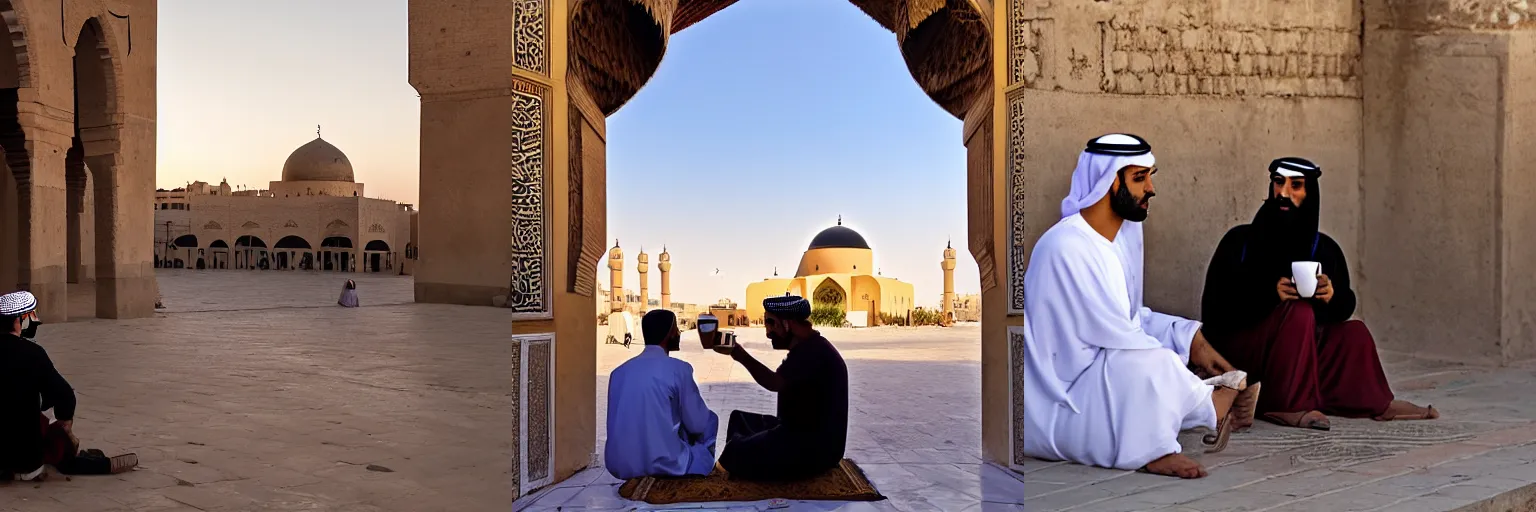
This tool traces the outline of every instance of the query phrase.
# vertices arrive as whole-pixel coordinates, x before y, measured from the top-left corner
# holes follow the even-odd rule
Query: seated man
[[[1215,376],[1234,370],[1203,338],[1198,322],[1158,313],[1142,305],[1143,238],[1141,222],[1147,218],[1155,161],[1149,145],[1137,136],[1105,135],[1089,142],[1074,171],[1070,192],[1061,204],[1062,219],[1042,236],[1035,246],[1025,274],[1025,323],[1024,452],[1032,457],[1189,478],[1206,476],[1203,466],[1182,455],[1177,436],[1181,430],[1202,427],[1217,429],[1207,442],[1222,450],[1232,429],[1249,425],[1258,388],[1235,381],[1230,388],[1208,385],[1187,368],[1191,365]]]
[[[641,319],[645,345],[642,352],[614,369],[609,378],[607,430],[605,465],[614,478],[625,479],[647,476],[709,475],[715,464],[714,449],[718,427],[718,417],[706,405],[694,380],[693,369],[689,363],[670,357],[668,353],[680,349],[680,335],[675,314],[668,309],[651,310]]]
[[[138,462],[137,455],[130,454],[107,458],[98,450],[79,451],[79,440],[71,433],[76,400],[72,387],[58,372],[44,349],[32,341],[41,323],[35,310],[38,301],[28,292],[22,291],[0,296],[0,326],[4,326],[4,332],[0,332],[0,475],[29,481],[42,479],[46,465],[52,465],[61,473],[71,475],[119,473],[135,467]],[[52,407],[57,421],[51,423],[42,411]]]
[[[844,456],[848,421],[849,395],[847,368],[837,349],[814,329],[809,321],[811,306],[804,298],[786,295],[764,299],[764,328],[774,350],[788,350],[788,355],[775,372],[751,357],[739,343],[715,349],[732,355],[762,387],[778,394],[778,417],[733,410],[728,421],[726,444],[720,457],[720,464],[734,478],[765,481],[788,481],[814,477],[838,465]]]
[[[1395,399],[1385,377],[1371,334],[1362,322],[1351,319],[1357,300],[1350,286],[1349,268],[1339,245],[1328,235],[1319,233],[1321,168],[1302,158],[1280,158],[1269,164],[1269,195],[1250,224],[1237,226],[1226,234],[1217,247],[1206,276],[1202,312],[1210,342],[1251,375],[1252,380],[1263,382],[1267,391],[1258,404],[1258,413],[1267,420],[1287,426],[1329,430],[1328,414],[1350,417],[1370,416],[1378,420],[1438,418],[1437,410]],[[1319,262],[1321,273],[1313,297],[1302,299],[1292,279],[1292,262]]]

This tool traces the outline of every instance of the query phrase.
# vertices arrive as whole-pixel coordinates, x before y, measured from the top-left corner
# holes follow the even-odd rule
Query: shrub
[[[813,308],[810,318],[809,318],[813,325],[823,326],[840,327],[846,322],[846,316],[845,312],[841,307],[828,305],[821,305]]]

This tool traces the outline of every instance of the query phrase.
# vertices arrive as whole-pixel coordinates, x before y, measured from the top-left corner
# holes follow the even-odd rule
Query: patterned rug
[[[706,502],[740,502],[764,500],[777,498],[797,500],[879,501],[886,499],[873,486],[853,461],[844,458],[838,466],[818,477],[802,481],[783,483],[732,481],[718,464],[708,477],[646,477],[630,479],[621,486],[618,494],[626,499],[655,504]]]

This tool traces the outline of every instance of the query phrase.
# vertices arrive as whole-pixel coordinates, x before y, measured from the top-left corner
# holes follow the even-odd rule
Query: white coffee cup
[[[1305,298],[1311,298],[1315,294],[1321,273],[1320,262],[1304,261],[1298,261],[1291,264],[1293,274],[1292,279],[1295,286],[1300,297]]]

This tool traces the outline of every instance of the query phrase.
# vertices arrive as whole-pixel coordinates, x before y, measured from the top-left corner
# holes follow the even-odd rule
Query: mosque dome
[[[871,249],[864,238],[858,232],[840,225],[827,228],[819,233],[814,237],[807,250],[831,248]]]
[[[870,275],[873,268],[873,252],[863,236],[851,229],[841,225],[841,218],[838,224],[823,230],[816,235],[803,255],[796,273],[796,277],[823,274],[837,274]]]
[[[353,168],[347,156],[339,149],[319,137],[295,150],[284,163],[281,180],[286,182],[307,181],[355,182]]]

